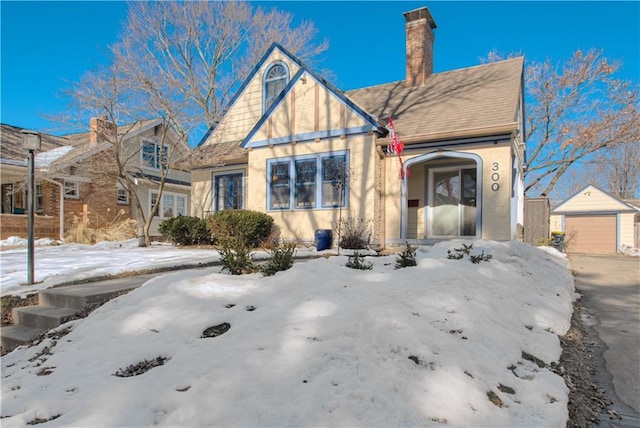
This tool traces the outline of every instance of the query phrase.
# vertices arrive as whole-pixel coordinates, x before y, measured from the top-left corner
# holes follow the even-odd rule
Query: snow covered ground
[[[417,249],[418,266],[394,270],[396,256],[366,258],[375,265],[371,271],[347,269],[347,256],[329,257],[296,263],[292,269],[266,278],[258,274],[235,276],[220,273],[220,267],[171,272],[154,278],[141,287],[102,306],[86,318],[59,326],[58,331],[72,330],[58,339],[50,338],[33,347],[17,349],[2,358],[2,427],[11,427],[51,419],[46,426],[111,427],[171,426],[190,427],[233,426],[359,426],[363,427],[420,426],[566,426],[568,390],[562,378],[548,368],[562,353],[558,337],[569,329],[574,287],[566,258],[552,248],[534,248],[523,243],[473,242],[472,254],[492,254],[491,260],[473,265],[466,256],[461,260],[447,260],[447,250],[462,245],[455,241]],[[212,250],[188,250],[162,246],[140,249],[118,242],[109,248],[68,245],[37,248],[37,278],[65,278],[168,264],[211,260]],[[9,292],[18,287],[25,249],[2,252],[2,287]],[[119,377],[130,366],[159,359],[164,362],[137,376]],[[228,322],[230,329],[217,337],[201,338],[205,329]]]

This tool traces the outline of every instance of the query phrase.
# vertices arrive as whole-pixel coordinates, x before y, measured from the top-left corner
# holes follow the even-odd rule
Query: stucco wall
[[[461,146],[442,149],[441,156],[448,156],[447,152],[452,152],[477,155],[481,160],[481,164],[477,166],[482,175],[483,182],[481,199],[482,217],[481,221],[482,239],[507,240],[512,239],[511,222],[511,186],[512,180],[511,149],[508,143],[485,146]],[[385,160],[386,176],[383,198],[386,211],[386,240],[401,240],[401,211],[400,207],[401,197],[401,186],[398,158],[390,157]],[[418,185],[409,185],[407,199],[420,199],[420,205],[425,207],[424,188],[426,181],[423,162],[411,167],[411,177],[407,179],[413,183],[418,182]],[[418,239],[424,239],[424,209],[420,209],[416,214],[416,234]],[[426,150],[417,152],[407,150],[403,157],[405,163],[424,155],[439,152]],[[412,239],[408,233],[407,238]]]

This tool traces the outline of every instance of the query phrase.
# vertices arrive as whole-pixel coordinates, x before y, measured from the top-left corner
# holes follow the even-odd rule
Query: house
[[[523,105],[523,57],[440,73],[433,73],[433,48],[436,24],[428,9],[423,8],[404,13],[406,37],[406,76],[404,80],[343,92],[278,44],[272,45],[237,92],[220,121],[208,131],[192,154],[190,165],[192,184],[192,215],[203,216],[219,210],[243,208],[265,212],[273,217],[284,238],[313,241],[317,229],[333,229],[340,218],[369,219],[372,225],[371,245],[382,246],[404,243],[428,243],[451,238],[520,239],[522,235],[523,211],[524,110]],[[394,151],[392,122],[396,134],[404,145],[404,152]]]
[[[621,251],[623,247],[639,248],[640,207],[631,204],[621,200],[605,192],[593,185],[588,185],[550,211],[550,227],[552,232],[565,232],[565,244],[567,252],[602,254],[614,254]]]
[[[117,138],[134,161],[128,163],[128,174],[135,179],[135,190],[145,217],[151,210],[151,203],[158,198],[158,184],[163,166],[160,153],[167,154],[171,147],[176,147],[181,157],[191,149],[172,132],[163,133],[163,123],[161,119],[146,120],[125,126],[115,127],[103,118],[91,118],[89,132],[58,136],[41,134],[42,148],[35,155],[35,237],[61,238],[75,218],[85,218],[91,227],[100,228],[108,226],[116,219],[137,218],[138,212],[125,183],[116,181],[115,174],[105,174],[104,170],[116,168],[113,159],[113,144],[106,139],[104,130],[113,129],[117,134]],[[26,151],[22,146],[22,128],[2,124],[1,149],[2,210],[0,228],[0,240],[12,236],[27,237],[27,195],[26,190],[27,172]],[[158,237],[157,226],[162,219],[180,215],[189,215],[190,175],[187,171],[169,170],[166,179],[158,214],[153,220],[149,235]]]

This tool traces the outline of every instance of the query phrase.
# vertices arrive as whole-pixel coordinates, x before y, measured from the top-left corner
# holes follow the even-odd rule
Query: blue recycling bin
[[[319,251],[330,249],[332,245],[332,230],[326,229],[319,229],[315,231],[315,242],[316,250]]]

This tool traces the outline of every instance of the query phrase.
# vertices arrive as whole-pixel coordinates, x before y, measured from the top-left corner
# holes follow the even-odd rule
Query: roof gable
[[[268,61],[278,57],[285,59],[285,61],[296,66],[296,69],[291,70],[294,74],[298,71],[297,69],[303,66],[303,63],[279,44],[274,42],[257,63],[231,99],[221,116],[220,121],[211,126],[197,145],[197,147],[205,144],[221,125],[222,123],[237,106],[239,101],[245,94],[250,86],[257,78],[261,79],[260,71]]]
[[[83,161],[113,146],[108,142],[99,142],[97,143],[89,141],[89,132],[75,135],[70,139],[75,143],[73,145],[65,146],[66,149],[41,152],[36,155],[36,164],[39,168],[55,170],[59,170],[66,167]],[[118,137],[123,143],[136,137],[141,136],[155,127],[162,124],[163,120],[159,118],[142,121],[138,121],[132,124],[118,126]],[[173,129],[169,128],[167,134],[168,138],[179,143],[179,150],[182,152],[188,152],[191,150],[184,140],[179,138],[177,134]]]
[[[551,211],[554,214],[574,213],[583,212],[587,213],[600,212],[629,212],[638,211],[638,209],[626,203],[603,191],[595,186],[590,184],[569,198]]]
[[[375,118],[358,106],[343,93],[320,76],[303,65],[282,92],[271,105],[242,142],[241,146],[245,148],[263,147],[269,145],[297,142],[310,141],[321,138],[364,133],[378,129],[379,125]],[[319,117],[322,111],[323,117]]]

